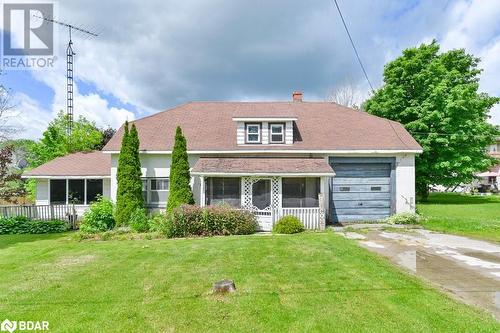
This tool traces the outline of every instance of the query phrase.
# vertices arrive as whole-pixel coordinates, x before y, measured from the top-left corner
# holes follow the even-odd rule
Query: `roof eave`
[[[205,172],[199,171],[201,172],[191,172],[192,175],[202,176],[221,177],[227,176],[240,177],[273,177],[277,176],[298,177],[330,177],[335,176],[335,172]]]
[[[109,175],[22,175],[21,178],[28,179],[104,179],[111,178],[111,176]]]

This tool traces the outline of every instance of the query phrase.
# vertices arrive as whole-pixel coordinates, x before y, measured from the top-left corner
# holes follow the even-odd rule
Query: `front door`
[[[271,179],[260,179],[252,184],[252,205],[259,210],[255,211],[259,225],[259,229],[263,231],[271,231],[272,227],[272,215],[271,217],[272,210],[271,197],[272,199],[271,190]]]

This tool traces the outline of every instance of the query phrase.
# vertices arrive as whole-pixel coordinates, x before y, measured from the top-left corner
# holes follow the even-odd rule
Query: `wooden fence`
[[[0,217],[11,217],[24,216],[30,219],[47,221],[57,219],[66,221],[73,223],[76,219],[76,211],[73,205],[7,205],[5,206],[0,206]]]
[[[301,220],[304,225],[304,229],[324,229],[325,223],[325,213],[324,209],[320,208],[275,208],[272,215],[273,217],[273,224],[283,216],[291,215],[296,217]]]

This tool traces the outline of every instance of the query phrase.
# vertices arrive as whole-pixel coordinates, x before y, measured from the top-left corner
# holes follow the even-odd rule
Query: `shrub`
[[[129,223],[130,227],[135,231],[140,232],[145,232],[149,231],[149,222],[147,214],[146,209],[142,208],[137,208],[132,214]]]
[[[115,221],[113,213],[114,207],[113,203],[110,200],[99,197],[96,201],[91,204],[89,209],[85,212],[83,216],[83,220],[80,226],[80,231],[88,233],[95,233],[112,229],[115,225]]]
[[[0,234],[31,234],[54,233],[63,232],[68,230],[68,225],[65,221],[59,220],[42,221],[40,220],[31,220],[23,216],[18,216],[20,217],[2,218],[0,220]]]
[[[303,231],[304,231],[304,229],[303,225],[300,220],[296,217],[295,216],[287,215],[288,216],[284,216],[277,221],[273,228],[273,233],[284,234],[288,234],[299,233]]]
[[[390,224],[419,224],[422,222],[423,218],[419,215],[415,213],[399,213],[391,216],[386,219],[385,221]]]
[[[168,233],[167,232],[168,219],[166,215],[164,214],[159,213],[152,215],[149,221],[149,230],[152,232],[158,232],[164,234]]]
[[[255,216],[249,212],[225,207],[217,207],[211,206],[200,208],[202,207],[187,205],[182,205],[163,217],[167,219],[163,224],[163,231],[169,238],[178,237],[201,236],[230,235],[255,233],[257,229],[257,222]]]

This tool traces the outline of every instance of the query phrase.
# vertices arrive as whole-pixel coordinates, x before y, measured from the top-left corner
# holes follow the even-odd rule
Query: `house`
[[[290,102],[192,102],[134,121],[139,133],[144,198],[149,209],[161,209],[166,206],[169,190],[170,159],[176,127],[180,125],[187,139],[193,191],[197,205],[224,204],[253,211],[257,215],[261,230],[270,230],[278,217],[290,214],[298,216],[308,228],[324,228],[327,222],[344,222],[382,219],[394,213],[415,211],[415,179],[414,157],[423,150],[401,124],[330,102],[304,102],[300,92],[294,92]],[[56,159],[26,173],[24,177],[37,179],[37,205],[76,203],[81,211],[99,194],[116,200],[118,155],[123,131],[122,126],[101,152],[78,153]]]
[[[487,171],[477,174],[479,178],[477,182],[476,181],[474,185],[482,192],[490,191],[497,192],[500,190],[500,137],[496,137],[495,142],[488,147],[488,152],[490,156],[499,160],[499,163],[489,168]]]

